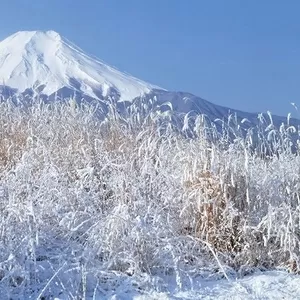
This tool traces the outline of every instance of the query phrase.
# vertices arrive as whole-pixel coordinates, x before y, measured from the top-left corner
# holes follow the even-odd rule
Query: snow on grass
[[[299,272],[299,222],[300,160],[297,148],[291,149],[291,140],[288,127],[250,130],[245,136],[233,127],[224,127],[220,136],[211,125],[206,125],[201,118],[196,119],[193,139],[187,138],[171,128],[158,123],[151,113],[145,119],[134,115],[125,120],[112,109],[105,120],[98,119],[94,108],[84,105],[79,107],[71,103],[35,104],[28,107],[16,106],[8,100],[0,105],[0,293],[3,299],[91,299],[147,297],[166,299],[202,299],[203,286],[207,286],[203,299],[229,296],[233,298],[236,293],[253,295],[254,299],[272,299],[271,289],[276,285],[279,293],[286,284],[286,295],[299,295],[297,276],[284,273],[264,273],[242,278],[247,274],[279,268],[295,273]],[[229,144],[229,137],[233,135],[235,140]]]

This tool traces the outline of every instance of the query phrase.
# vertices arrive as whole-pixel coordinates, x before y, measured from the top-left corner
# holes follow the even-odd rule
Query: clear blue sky
[[[286,115],[290,110],[294,115],[294,110],[290,103],[294,102],[300,104],[300,0],[128,0],[7,0],[1,2],[0,39],[20,30],[44,30],[53,29],[69,39],[85,50],[112,65],[135,76],[170,90],[177,90],[190,92],[217,104],[252,112],[269,110],[275,114]]]

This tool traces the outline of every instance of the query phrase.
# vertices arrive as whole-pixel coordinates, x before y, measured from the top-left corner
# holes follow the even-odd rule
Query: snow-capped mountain
[[[239,111],[214,104],[189,93],[168,91],[138,79],[126,73],[121,72],[98,59],[88,55],[78,47],[54,31],[19,31],[0,42],[0,96],[4,97],[16,95],[30,96],[35,93],[44,98],[51,100],[55,97],[64,98],[75,95],[78,100],[83,99],[101,101],[103,111],[106,111],[106,101],[112,98],[122,103],[126,103],[126,106],[139,99],[150,103],[155,97],[158,109],[172,109],[177,115],[189,113],[191,115],[204,114],[212,121],[219,119],[227,120],[230,114],[237,114],[239,123],[246,118],[245,127],[258,124],[258,114]],[[286,118],[274,116],[272,121],[276,127],[286,122]],[[291,124],[300,124],[300,120],[292,119]],[[170,105],[164,105],[168,101]]]
[[[2,84],[16,89],[21,93],[28,89],[37,89],[45,95],[49,96],[62,89],[66,89],[79,92],[86,96],[97,99],[102,99],[111,94],[118,96],[119,100],[130,100],[149,92],[156,87],[131,76],[123,73],[97,59],[91,57],[86,54],[79,48],[57,33],[53,31],[20,31],[8,37],[0,43],[0,84]]]

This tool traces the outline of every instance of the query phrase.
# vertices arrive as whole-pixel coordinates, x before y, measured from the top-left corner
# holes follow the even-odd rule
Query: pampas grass
[[[227,279],[234,271],[244,275],[248,269],[283,267],[293,272],[299,272],[300,204],[300,158],[290,133],[296,131],[287,124],[278,129],[264,126],[248,129],[246,133],[236,124],[223,124],[221,131],[200,116],[193,121],[192,139],[172,128],[172,123],[162,124],[154,112],[141,116],[129,114],[125,119],[111,107],[105,119],[99,119],[95,108],[84,104],[80,106],[65,102],[46,104],[39,102],[27,107],[21,107],[8,100],[0,104],[0,204],[1,208],[0,227],[0,293],[5,298],[38,298],[63,295],[68,298],[99,296],[116,286],[121,278],[149,275],[156,276],[175,276],[179,288],[186,275],[190,277],[216,272]]]

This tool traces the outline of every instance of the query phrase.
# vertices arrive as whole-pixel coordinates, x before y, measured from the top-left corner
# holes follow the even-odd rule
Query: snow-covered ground
[[[248,300],[252,299],[261,300],[265,300],[300,299],[300,276],[289,274],[283,271],[268,271],[266,272],[258,272],[244,277],[240,279],[230,279],[229,281],[224,279],[218,280],[201,280],[195,281],[193,288],[179,290],[171,284],[166,287],[167,291],[161,292],[150,290],[146,292],[140,292],[121,285],[117,291],[110,291],[101,299],[114,299],[125,300],[129,299],[144,300],[151,299],[155,300],[180,299],[186,300],[201,299],[214,300],[212,299],[237,300]]]
[[[103,286],[100,285],[88,288],[84,296],[87,299],[120,300],[128,300],[132,299],[137,300],[198,300],[196,299],[211,300],[217,299],[224,300],[289,300],[300,299],[300,276],[289,274],[284,271],[275,271],[257,272],[242,278],[220,279],[197,279],[191,280],[187,286],[178,287],[174,278],[167,278],[163,281],[154,277],[148,276],[138,278],[122,276],[111,277],[106,283],[103,280]],[[70,295],[62,294],[54,299],[70,299]]]

